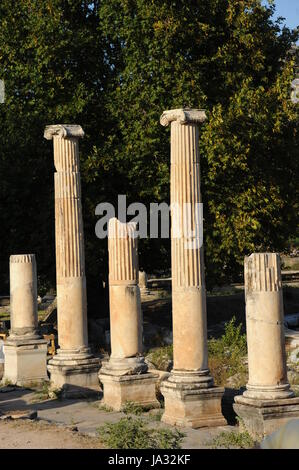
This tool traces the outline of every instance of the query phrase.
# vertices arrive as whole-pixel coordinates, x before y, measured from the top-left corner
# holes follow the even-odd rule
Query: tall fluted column
[[[104,400],[106,404],[117,410],[121,409],[126,401],[133,401],[143,406],[152,407],[158,405],[155,395],[155,384],[157,377],[147,372],[147,366],[142,355],[142,321],[140,292],[138,284],[138,241],[136,235],[136,223],[121,223],[115,218],[109,219],[108,234],[109,266],[110,327],[111,343],[111,355],[108,363],[101,368],[99,376],[104,388]]]
[[[263,436],[277,430],[285,421],[299,416],[299,398],[293,398],[294,394],[290,389],[287,377],[283,315],[283,302],[280,263],[279,253],[254,253],[245,258],[244,271],[246,310],[246,317],[249,379],[244,394],[235,398],[234,408],[245,428],[255,438]]]
[[[79,163],[79,139],[85,135],[80,125],[54,125],[46,127],[44,135],[46,139],[53,140],[54,152],[54,161],[56,172],[54,176],[55,190],[55,223],[56,257],[57,295],[58,326],[58,338],[59,346],[58,355],[50,362],[51,380],[58,386],[62,386],[66,383],[82,386],[96,385],[96,370],[99,361],[93,358],[88,347],[86,285],[84,251],[84,241],[81,196],[81,189]],[[70,361],[70,367],[75,359],[84,361],[84,370],[79,374],[70,370],[66,377],[62,377],[61,370],[58,377],[54,366],[68,365],[63,361]]]
[[[172,270],[172,302],[174,367],[168,380],[163,383],[163,393],[165,397],[165,412],[163,420],[172,424],[181,424],[195,427],[204,426],[207,420],[212,424],[216,425],[225,423],[218,405],[224,390],[212,388],[215,412],[211,407],[210,416],[201,414],[196,408],[192,411],[187,394],[181,396],[180,400],[183,405],[178,407],[178,395],[176,391],[176,385],[182,389],[196,390],[209,389],[213,386],[213,380],[209,373],[208,364],[207,337],[206,298],[204,272],[203,248],[202,243],[200,177],[199,146],[199,124],[204,122],[206,118],[205,111],[187,108],[166,111],[162,114],[160,122],[164,126],[171,124],[171,215],[172,219],[171,248]],[[203,394],[197,393],[198,400],[202,400]],[[177,411],[173,411],[176,405]]]
[[[5,344],[5,368],[4,379],[20,385],[32,382],[48,380],[46,364],[47,350],[47,342],[41,336],[38,329],[37,294],[37,275],[35,254],[25,254],[23,255],[14,255],[10,256],[10,309],[11,325],[10,334]]]

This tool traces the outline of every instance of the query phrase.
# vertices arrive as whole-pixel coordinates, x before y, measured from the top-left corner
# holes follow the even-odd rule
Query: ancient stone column
[[[147,373],[147,366],[142,355],[142,319],[140,293],[138,282],[138,240],[136,236],[136,223],[121,223],[115,217],[109,220],[108,232],[109,272],[110,322],[111,346],[111,355],[108,363],[101,368],[99,377],[104,389],[104,403],[119,411],[127,401],[132,401],[147,407],[159,406],[155,396],[155,385],[157,377],[153,374]]]
[[[160,122],[164,126],[171,124],[171,215],[172,219],[171,248],[172,270],[172,300],[174,367],[168,380],[163,383],[161,389],[165,399],[165,412],[162,419],[168,423],[196,427],[225,424],[221,411],[221,400],[224,390],[220,388],[213,387],[213,381],[208,368],[207,335],[206,300],[203,251],[201,236],[200,218],[201,210],[200,177],[200,168],[198,143],[199,137],[199,126],[206,118],[205,111],[190,108],[166,111],[162,114]]]
[[[244,272],[245,288],[247,336],[249,379],[245,391],[242,396],[236,396],[234,408],[251,434],[255,436],[267,434],[273,431],[289,417],[299,416],[299,399],[293,399],[294,394],[290,389],[287,376],[284,329],[284,319],[280,261],[279,253],[254,253],[245,258]]]
[[[23,255],[12,255],[10,258],[10,309],[11,325],[10,334],[5,343],[5,366],[4,379],[9,381],[15,384],[22,385],[40,381],[48,380],[46,363],[47,355],[47,341],[42,338],[39,332],[38,324],[37,301],[37,275],[35,254],[25,254]]]
[[[53,139],[54,153],[54,161],[56,172],[54,176],[55,188],[55,223],[56,257],[57,295],[58,328],[58,336],[59,348],[58,353],[49,363],[49,369],[51,376],[51,381],[54,387],[63,387],[65,395],[74,395],[80,393],[79,386],[84,394],[98,385],[97,375],[99,367],[99,360],[93,357],[88,346],[86,286],[83,225],[81,199],[81,189],[79,163],[79,139],[85,135],[80,125],[54,125],[46,127],[44,137],[49,140]]]
[[[148,283],[148,277],[146,272],[144,271],[139,271],[139,286],[141,293],[141,294],[146,295],[144,294],[149,294]]]
[[[254,253],[250,256],[245,258],[245,270],[244,274],[245,280],[246,313],[249,379],[244,396],[255,398],[264,398],[273,399],[294,396],[287,379],[286,356],[285,350],[283,302],[279,253]]]

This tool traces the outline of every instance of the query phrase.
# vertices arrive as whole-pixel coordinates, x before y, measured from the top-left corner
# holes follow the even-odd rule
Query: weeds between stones
[[[243,432],[231,431],[233,432],[225,432],[223,431],[209,443],[206,443],[210,446],[214,448],[236,448],[249,449],[256,448],[257,444],[252,438],[247,431]]]
[[[146,422],[140,418],[126,417],[115,423],[107,423],[97,430],[101,440],[106,447],[112,449],[180,449],[182,440],[185,435],[181,432],[177,430],[171,430],[164,428],[150,428]]]

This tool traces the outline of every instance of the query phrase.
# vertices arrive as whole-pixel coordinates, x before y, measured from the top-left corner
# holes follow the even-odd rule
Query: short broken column
[[[79,139],[85,135],[80,125],[54,125],[46,127],[44,137],[49,140],[53,140],[55,172],[55,228],[56,250],[57,303],[59,351],[49,362],[48,369],[50,373],[52,387],[63,388],[64,396],[85,396],[90,393],[94,393],[99,386],[98,381],[99,359],[93,356],[88,346],[86,285],[85,268],[83,221],[82,214],[79,151]]]
[[[165,412],[161,420],[169,424],[193,427],[215,426],[227,424],[221,412],[221,402],[224,391],[223,387],[214,387],[213,381],[208,368],[207,331],[206,298],[203,249],[200,233],[200,206],[201,202],[200,185],[199,136],[199,124],[205,121],[206,117],[204,110],[186,108],[166,111],[162,114],[160,122],[164,126],[171,125],[171,208],[172,226],[171,241],[173,341],[174,366],[169,378],[161,384],[161,391],[165,399]]]
[[[299,416],[299,398],[295,398],[288,381],[287,374],[284,329],[284,320],[280,260],[279,253],[254,253],[245,258],[244,272],[245,284],[246,316],[247,334],[249,379],[245,391],[242,396],[235,396],[234,409],[241,419],[244,426],[255,438],[271,433],[289,419]]]
[[[139,273],[139,286],[141,294],[145,295],[150,293],[148,292],[150,292],[148,288],[148,278],[147,274],[144,270],[140,270]]]
[[[23,255],[14,255],[10,256],[10,313],[11,323],[10,334],[5,343],[4,349],[5,353],[4,379],[14,384],[22,386],[34,382],[40,382],[48,379],[47,370],[47,341],[43,339],[39,332],[38,323],[37,300],[37,274],[35,254],[25,254]]]
[[[142,319],[140,293],[138,282],[138,256],[136,232],[136,223],[121,223],[115,217],[109,221],[108,234],[109,268],[110,325],[111,347],[111,355],[108,363],[103,365],[100,371],[99,377],[104,389],[104,403],[116,410],[120,410],[127,401],[133,402],[145,407],[155,407],[159,406],[155,393],[155,386],[157,379],[155,375],[147,372],[147,367],[142,354]]]

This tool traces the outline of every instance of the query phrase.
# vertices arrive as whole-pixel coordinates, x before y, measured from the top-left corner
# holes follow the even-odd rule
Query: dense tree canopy
[[[36,1],[28,0],[13,3],[8,0],[0,2],[0,77],[5,80],[6,96],[5,104],[0,105],[0,170],[1,174],[0,193],[1,218],[0,225],[1,248],[0,252],[2,288],[7,293],[7,272],[9,255],[13,253],[33,252],[37,254],[38,271],[42,282],[47,280],[55,283],[54,215],[53,174],[54,170],[52,145],[43,138],[44,125],[55,123],[81,123],[87,137],[80,143],[84,160],[94,145],[100,146],[104,138],[104,92],[110,71],[104,60],[105,49],[102,36],[98,33],[98,2],[57,0]],[[86,245],[90,247],[89,238],[94,241],[94,222],[86,219]],[[83,190],[88,195],[89,186]]]
[[[97,239],[94,232],[96,205],[102,201],[116,202],[117,194],[126,194],[129,201],[156,202],[169,201],[169,131],[158,124],[162,110],[184,106],[206,108],[208,119],[201,129],[201,164],[204,210],[207,277],[210,285],[235,279],[241,271],[244,255],[254,250],[282,250],[295,230],[297,221],[296,196],[296,179],[298,175],[298,107],[290,102],[290,83],[294,74],[294,61],[288,52],[299,33],[281,27],[281,21],[273,21],[274,5],[262,6],[260,0],[241,0],[235,3],[224,0],[103,0],[95,1],[63,0],[23,0],[14,4],[8,0],[2,0],[0,7],[0,76],[6,83],[6,102],[0,106],[0,201],[1,209],[0,232],[1,248],[0,253],[2,286],[7,276],[8,257],[13,252],[36,252],[41,280],[55,280],[54,246],[53,162],[51,145],[42,138],[45,124],[64,122],[80,123],[86,132],[86,138],[80,142],[82,166],[87,269],[91,286],[107,272],[106,243]],[[149,272],[170,267],[169,240],[143,240],[140,244],[141,265]]]

